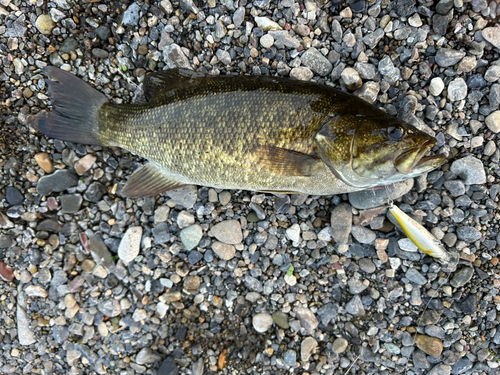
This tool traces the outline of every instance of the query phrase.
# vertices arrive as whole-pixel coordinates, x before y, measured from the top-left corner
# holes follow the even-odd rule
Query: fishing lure
[[[439,263],[449,267],[455,267],[458,262],[458,254],[449,252],[445,250],[441,242],[437,239],[424,227],[406,214],[393,204],[390,204],[388,209],[400,225],[403,230],[410,240],[422,251],[432,257],[437,259]]]

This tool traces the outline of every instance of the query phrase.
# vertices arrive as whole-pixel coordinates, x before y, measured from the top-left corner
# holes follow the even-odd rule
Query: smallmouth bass
[[[43,69],[48,78],[48,91],[54,111],[36,117],[32,124],[47,136],[77,143],[122,147],[150,161],[134,172],[120,193],[127,198],[151,196],[189,184],[225,189],[239,189],[265,192],[334,195],[395,183],[430,171],[441,165],[445,159],[444,155],[424,156],[437,143],[434,138],[350,94],[319,84],[274,77],[228,76],[210,76],[182,69],[168,70],[147,74],[143,87],[148,102],[141,104],[114,105],[101,93],[74,75],[54,67]]]

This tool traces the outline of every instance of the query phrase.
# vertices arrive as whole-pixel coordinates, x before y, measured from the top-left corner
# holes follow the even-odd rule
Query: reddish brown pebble
[[[342,266],[337,262],[336,262],[332,264],[332,268],[335,269],[342,269]]]
[[[380,214],[379,213],[386,209],[386,207],[376,207],[378,208],[367,209],[369,210],[364,210],[359,212],[359,216],[353,216],[353,224],[356,225],[362,225],[371,223],[375,217],[376,217]]]
[[[51,210],[56,210],[58,208],[58,204],[55,198],[53,197],[49,197],[47,200],[47,207]]]
[[[4,280],[9,282],[13,280],[14,278],[14,273],[12,269],[8,267],[6,263],[4,262],[0,262],[0,277]]]
[[[90,254],[89,244],[88,243],[88,239],[85,233],[81,232],[80,231],[79,236],[80,240],[83,247],[86,253],[86,254]]]
[[[498,266],[496,265],[500,262],[499,261],[498,257],[493,257],[491,260],[491,264],[494,266]]]

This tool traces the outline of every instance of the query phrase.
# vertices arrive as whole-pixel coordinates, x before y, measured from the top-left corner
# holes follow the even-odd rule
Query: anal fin
[[[134,172],[123,188],[121,194],[124,197],[134,198],[154,196],[169,190],[173,190],[184,186],[184,184],[173,180],[160,171],[157,167],[149,163]]]

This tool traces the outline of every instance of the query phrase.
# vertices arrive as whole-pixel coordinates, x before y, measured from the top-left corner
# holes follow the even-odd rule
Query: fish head
[[[350,115],[331,116],[322,126],[315,137],[318,154],[336,176],[348,185],[361,189],[390,184],[418,176],[439,167],[445,160],[445,155],[425,156],[436,144],[436,139],[429,135],[402,121],[385,114],[369,115]]]

